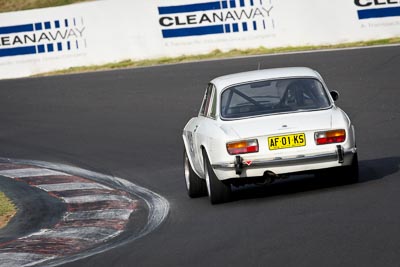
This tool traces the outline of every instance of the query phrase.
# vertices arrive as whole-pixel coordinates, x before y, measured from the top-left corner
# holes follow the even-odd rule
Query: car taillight
[[[255,139],[251,140],[246,140],[234,142],[227,143],[227,149],[229,154],[232,155],[248,153],[252,153],[260,151],[259,150],[258,141]]]
[[[322,145],[326,144],[339,143],[344,142],[346,138],[346,134],[345,130],[341,129],[339,130],[326,131],[320,132],[316,132],[315,135],[315,140],[317,145]]]

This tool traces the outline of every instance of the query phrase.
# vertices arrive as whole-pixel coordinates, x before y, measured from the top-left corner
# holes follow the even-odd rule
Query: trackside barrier
[[[279,0],[161,0],[142,1],[122,0],[100,0],[66,6],[0,14],[0,78],[22,77],[45,72],[77,66],[109,63],[129,59],[137,60],[207,53],[217,49],[223,50],[255,48],[262,46],[270,48],[275,47],[332,44],[395,37],[400,36],[400,1],[386,0],[309,0],[305,1]]]

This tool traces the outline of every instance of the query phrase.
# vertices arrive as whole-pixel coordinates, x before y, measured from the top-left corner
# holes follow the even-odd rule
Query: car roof
[[[322,81],[322,79],[319,73],[309,68],[303,67],[290,67],[286,68],[279,68],[258,70],[238,73],[217,77],[210,82],[216,86],[217,90],[221,90],[227,87],[232,85],[254,81],[265,80],[286,78],[303,77],[309,77],[316,78]]]

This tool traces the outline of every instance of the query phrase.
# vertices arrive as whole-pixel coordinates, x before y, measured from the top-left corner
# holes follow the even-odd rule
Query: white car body
[[[246,72],[219,77],[211,81],[208,87],[211,91],[207,99],[207,89],[203,102],[209,101],[197,117],[191,118],[182,131],[186,154],[191,168],[200,179],[206,179],[205,161],[203,151],[207,155],[210,165],[218,180],[228,183],[238,181],[237,179],[272,176],[278,177],[282,175],[306,171],[311,171],[336,167],[350,166],[357,151],[355,141],[355,134],[354,127],[346,113],[336,106],[333,98],[321,76],[315,71],[308,68],[281,68]],[[280,113],[227,119],[221,115],[221,95],[227,88],[256,81],[264,81],[285,79],[306,78],[314,79],[320,82],[329,100],[329,106],[322,109]],[[306,139],[304,146],[273,150],[269,149],[269,137],[288,135],[303,133]],[[227,143],[241,140],[258,140],[258,152],[233,155],[228,154]],[[346,133],[344,142],[320,145],[316,145],[315,137],[317,132],[328,131],[342,128]],[[208,190],[210,195],[209,183]]]

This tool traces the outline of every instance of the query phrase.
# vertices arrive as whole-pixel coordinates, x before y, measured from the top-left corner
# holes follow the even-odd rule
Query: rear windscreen
[[[229,119],[269,114],[295,112],[310,110],[323,109],[330,107],[331,103],[323,86],[320,81],[312,78],[292,78],[288,79],[282,79],[276,80],[260,81],[238,85],[225,89],[221,96],[221,117]]]

